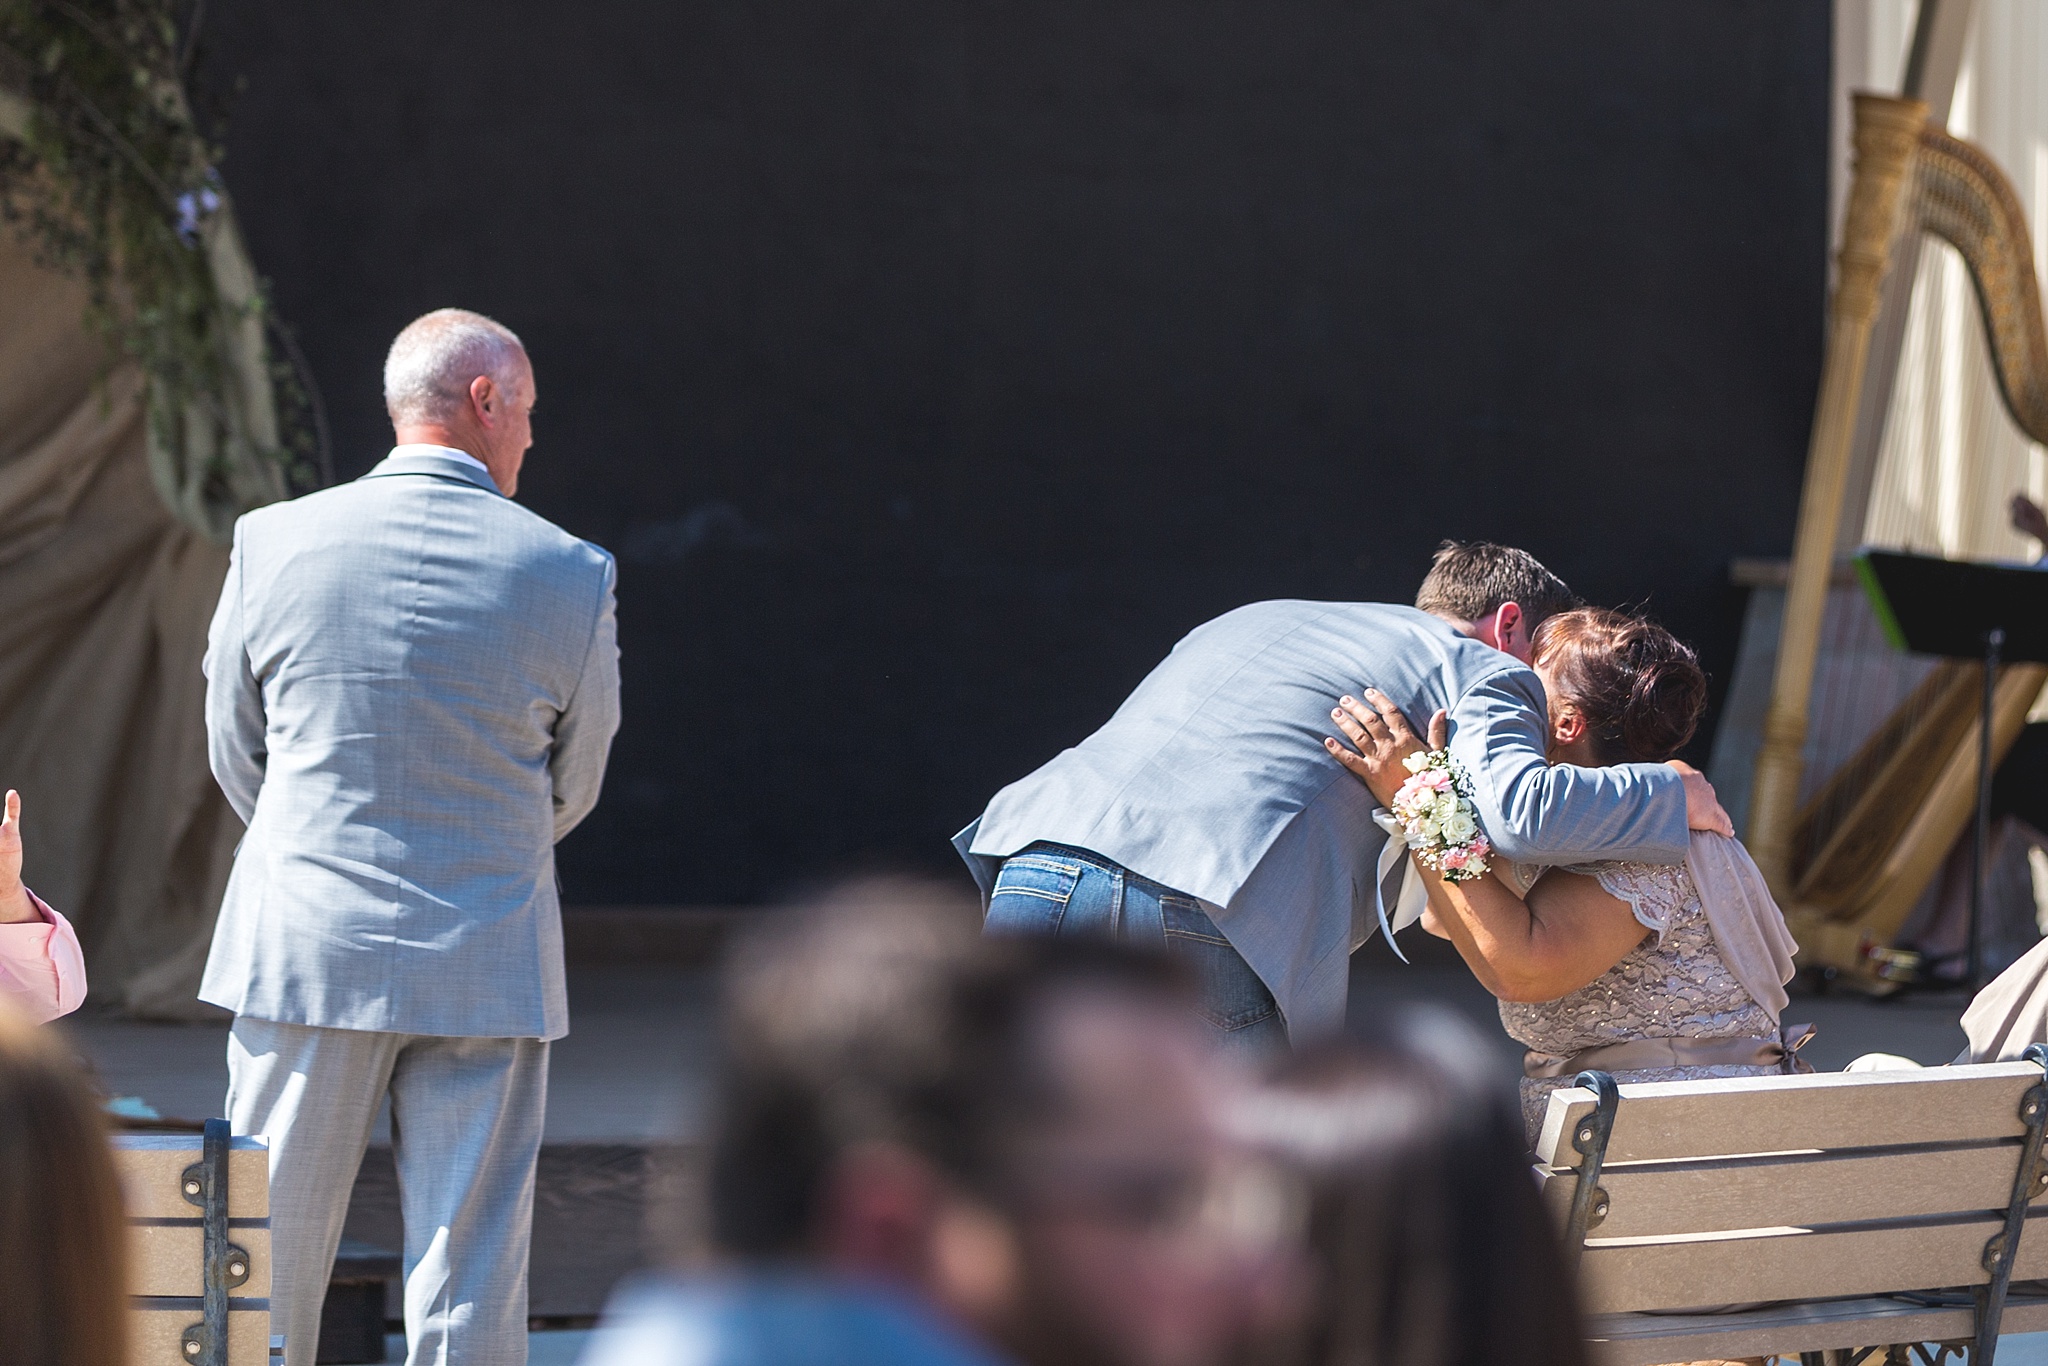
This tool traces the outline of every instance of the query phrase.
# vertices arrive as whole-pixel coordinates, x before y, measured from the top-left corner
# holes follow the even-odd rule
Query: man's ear
[[[930,1294],[946,1308],[971,1323],[990,1325],[1008,1318],[1020,1299],[1020,1255],[1012,1226],[985,1206],[957,1199],[944,1206],[934,1230]]]
[[[1500,605],[1492,613],[1475,624],[1478,628],[1474,636],[1485,643],[1512,656],[1526,665],[1531,657],[1532,647],[1526,614],[1519,604],[1511,601]]]
[[[1520,655],[1526,654],[1529,642],[1529,634],[1526,628],[1526,615],[1517,603],[1511,601],[1503,604],[1497,608],[1494,617],[1495,633],[1499,641],[1499,647],[1508,653]]]
[[[474,412],[480,422],[488,426],[495,420],[494,406],[498,398],[496,386],[490,377],[481,375],[473,378],[469,387],[469,394]]]
[[[877,1143],[859,1146],[840,1157],[827,1180],[819,1231],[822,1255],[829,1265],[848,1273],[920,1288],[930,1271],[935,1227],[947,1194],[942,1177],[922,1158],[895,1144]]]

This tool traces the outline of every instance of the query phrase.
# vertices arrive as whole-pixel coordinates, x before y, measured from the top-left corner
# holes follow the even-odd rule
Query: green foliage
[[[195,411],[221,430],[248,428],[227,413],[237,403],[232,334],[250,315],[269,322],[260,287],[244,300],[224,299],[211,253],[219,249],[225,198],[216,170],[223,150],[196,121],[183,81],[191,53],[181,43],[170,0],[0,0],[0,89],[27,97],[33,108],[22,137],[0,137],[0,214],[31,235],[46,263],[79,276],[88,288],[87,324],[107,339],[112,354],[134,357],[148,378],[154,445],[167,451],[202,450],[205,468],[182,473],[207,505],[249,504],[257,484],[306,483],[311,473],[305,395],[290,367],[269,362],[271,387],[287,412],[275,441],[193,443],[189,433]],[[239,455],[278,464],[285,478],[253,481],[230,468]]]

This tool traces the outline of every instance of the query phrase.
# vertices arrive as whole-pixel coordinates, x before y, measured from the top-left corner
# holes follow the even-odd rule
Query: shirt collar
[[[390,457],[430,455],[453,459],[467,464],[489,475],[488,467],[472,455],[459,449],[430,443],[409,443],[395,446],[390,453]]]

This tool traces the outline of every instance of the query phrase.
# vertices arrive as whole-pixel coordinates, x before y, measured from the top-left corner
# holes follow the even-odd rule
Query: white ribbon
[[[1409,961],[1395,942],[1395,933],[1419,921],[1428,903],[1427,892],[1412,861],[1407,858],[1408,842],[1404,826],[1385,808],[1374,808],[1372,819],[1386,833],[1386,840],[1378,860],[1374,888],[1378,925],[1388,944],[1404,964]],[[1384,897],[1384,884],[1398,860],[1406,869],[1391,918]],[[1355,935],[1358,941],[1353,950],[1364,942],[1365,935]]]

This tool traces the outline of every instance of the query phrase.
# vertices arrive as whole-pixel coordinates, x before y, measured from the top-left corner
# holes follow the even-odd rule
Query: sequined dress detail
[[[1779,1023],[1736,979],[1716,945],[1694,881],[1684,866],[1608,861],[1564,870],[1595,878],[1607,893],[1631,905],[1637,920],[1652,932],[1601,978],[1557,1000],[1540,1003],[1500,1002],[1500,1016],[1508,1034],[1529,1049],[1563,1058],[1590,1048],[1647,1038],[1769,1038],[1778,1035]],[[1632,1082],[1771,1075],[1779,1069],[1762,1066],[1703,1066],[1615,1072],[1617,1081]],[[1520,1083],[1524,1117],[1533,1143],[1551,1092],[1570,1083],[1571,1078],[1526,1078]],[[1536,870],[1520,870],[1526,882]]]

